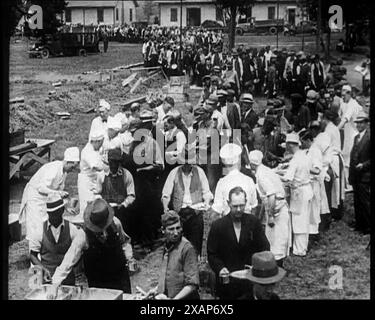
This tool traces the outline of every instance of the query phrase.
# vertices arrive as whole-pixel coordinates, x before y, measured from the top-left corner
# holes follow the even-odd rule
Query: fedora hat
[[[277,266],[277,264],[273,254],[269,251],[264,251],[253,254],[252,259],[252,265],[246,275],[247,279],[254,283],[261,284],[271,284],[279,282],[286,274],[285,270]]]
[[[362,122],[369,121],[369,117],[368,114],[363,111],[360,111],[358,115],[354,121],[354,122],[359,123],[357,122]]]
[[[84,223],[85,227],[93,232],[103,232],[107,227],[111,225],[114,215],[114,211],[112,207],[108,205],[108,203],[103,199],[99,198],[94,200],[93,202],[89,202],[84,212]]]
[[[296,144],[301,145],[300,139],[298,134],[296,133],[291,133],[286,135],[286,141],[284,142],[288,143],[292,143]]]
[[[64,202],[62,198],[57,192],[54,192],[48,195],[46,205],[47,209],[47,213],[51,213],[56,211],[64,207]]]

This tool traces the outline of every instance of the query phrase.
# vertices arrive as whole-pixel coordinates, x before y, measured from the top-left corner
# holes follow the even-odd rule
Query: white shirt
[[[222,134],[224,123],[224,118],[223,114],[219,111],[218,110],[214,110],[211,117],[212,120],[216,118],[217,120],[217,130],[218,130],[220,134]]]
[[[353,131],[353,132],[357,132],[356,126],[355,122],[354,122],[358,114],[363,108],[358,103],[355,99],[351,98],[350,99],[346,104],[341,98],[341,100],[339,112],[340,117],[345,119],[349,122],[344,126],[350,126]]]
[[[256,178],[258,190],[260,192],[260,196],[263,198],[273,195],[279,196],[281,197],[285,197],[285,191],[281,180],[279,176],[273,170],[268,167],[261,164],[257,169],[256,174]]]
[[[293,156],[289,164],[289,166],[284,176],[285,179],[291,182],[294,187],[298,187],[310,183],[310,174],[311,162],[309,158],[303,150],[298,150]]]
[[[171,171],[168,176],[162,191],[162,198],[170,200],[173,192],[174,183],[178,169],[183,166],[178,166]],[[193,205],[190,192],[190,187],[192,175],[192,171],[187,175],[182,172],[182,177],[185,191],[183,199],[182,208],[184,208]],[[213,197],[213,196],[209,188],[208,180],[202,168],[198,166],[194,166],[198,171],[199,178],[202,185],[203,200],[208,203]]]
[[[43,236],[43,228],[41,229],[36,229],[38,230],[33,229],[33,231],[30,235],[29,242],[29,250],[32,251],[40,253],[42,244]],[[51,225],[49,221],[47,223],[47,229],[50,228],[53,236],[56,242],[57,243],[59,239],[62,229],[64,226],[64,219],[61,224],[56,228],[55,227]],[[77,228],[74,224],[70,223],[69,224],[70,235],[72,242],[76,236],[78,232]]]
[[[257,207],[258,203],[255,185],[253,179],[240,172],[238,169],[234,169],[234,170],[230,172],[224,177],[220,178],[217,184],[215,192],[214,202],[212,207],[214,211],[215,211],[222,215],[226,215],[231,211],[227,202],[229,199],[229,193],[233,188],[238,187],[243,188],[246,194],[247,202],[246,201],[245,213],[251,214],[251,210],[256,207]]]
[[[159,106],[154,109],[156,110],[158,114],[157,123],[162,123],[164,119],[164,118],[167,114],[165,112],[163,108],[163,104]]]
[[[129,154],[130,148],[131,145],[134,140],[134,139],[130,131],[126,130],[124,133],[120,133],[119,136],[120,141],[121,139],[122,148],[122,152],[128,154]]]
[[[338,127],[331,122],[329,122],[326,127],[324,132],[329,136],[330,146],[331,149],[333,153],[339,153],[341,150],[341,142],[340,133]]]
[[[39,200],[46,201],[48,194],[53,191],[58,191],[63,190],[65,186],[65,182],[67,174],[63,170],[63,161],[53,161],[42,166],[34,175],[30,180],[28,184],[29,188],[27,189],[32,190],[30,195],[29,200]]]
[[[107,122],[103,122],[102,118],[99,116],[95,118],[94,118],[91,125],[89,136],[89,140],[90,140],[91,134],[93,131],[102,130],[106,133],[105,138],[105,140],[108,139],[107,132],[108,127],[107,126]]]
[[[103,164],[102,157],[99,151],[95,151],[91,143],[90,142],[86,144],[86,146],[82,149],[81,154],[80,169],[80,173],[85,175],[90,176],[96,175],[96,171],[93,170],[94,167],[100,169],[100,168],[104,169]]]

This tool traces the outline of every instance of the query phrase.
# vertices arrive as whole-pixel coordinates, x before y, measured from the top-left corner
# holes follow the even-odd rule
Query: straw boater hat
[[[286,135],[286,141],[284,142],[289,143],[291,143],[301,145],[300,139],[298,134],[296,133],[291,133]]]
[[[47,213],[52,213],[64,207],[64,202],[62,198],[57,192],[54,192],[48,195],[46,204],[47,208]]]
[[[89,202],[84,212],[84,224],[86,228],[94,232],[102,232],[111,225],[114,215],[114,211],[112,207],[103,199],[99,198],[94,200],[93,202]]]
[[[367,122],[369,121],[369,117],[368,114],[363,111],[360,111],[358,115],[354,121],[354,122],[358,123],[359,122]]]
[[[271,284],[279,282],[286,274],[285,270],[277,266],[277,264],[274,255],[269,251],[264,251],[262,252],[254,253],[252,257],[252,265],[249,271],[246,276],[247,279],[254,283],[261,284]]]
[[[306,101],[312,103],[313,103],[317,100],[318,96],[318,93],[314,90],[309,90],[307,93]]]
[[[154,116],[152,111],[150,110],[143,110],[140,114],[140,119],[142,122],[143,123],[152,122],[154,120]]]
[[[252,94],[248,93],[243,93],[245,94],[242,94],[240,98],[240,102],[251,103],[255,102],[254,101]]]

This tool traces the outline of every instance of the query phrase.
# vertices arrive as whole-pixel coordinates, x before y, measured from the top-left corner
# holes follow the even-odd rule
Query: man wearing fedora
[[[369,116],[364,112],[360,112],[355,121],[359,133],[356,135],[350,157],[349,178],[349,183],[353,186],[355,219],[354,224],[355,229],[365,234],[370,233],[371,221],[370,196],[370,189],[371,173],[370,169],[371,163],[371,149],[369,121]]]
[[[310,217],[311,209],[311,203],[313,196],[313,192],[310,179],[310,172],[311,164],[310,160],[304,151],[300,149],[301,142],[297,133],[291,133],[286,136],[286,144],[287,148],[293,155],[291,160],[285,173],[281,178],[283,182],[287,183],[290,187],[290,210],[292,223],[293,241],[293,255],[302,257],[306,256],[308,246]]]
[[[224,300],[239,299],[250,299],[251,293],[251,283],[235,279],[229,279],[229,283],[223,282],[219,279],[227,278],[231,272],[244,269],[246,265],[251,264],[251,257],[254,253],[271,249],[260,222],[253,214],[245,214],[246,200],[247,194],[241,187],[237,186],[230,190],[227,200],[230,212],[225,216],[213,222],[208,235],[207,248],[208,261],[217,278],[216,291],[219,298]]]
[[[274,256],[271,251],[264,251],[262,252],[254,253],[252,257],[252,265],[248,274],[246,274],[246,278],[253,283],[253,292],[252,299],[257,300],[280,300],[279,296],[274,292],[275,285],[285,277],[286,271],[281,267],[277,266]]]
[[[127,264],[132,258],[132,249],[130,243],[130,239],[124,231],[120,221],[114,215],[114,211],[108,203],[103,199],[97,199],[88,204],[84,213],[84,224],[83,229],[79,229],[78,233],[72,242],[61,263],[57,268],[52,278],[52,284],[49,294],[54,298],[56,297],[58,288],[70,273],[74,265],[83,257],[84,272],[88,282],[89,287],[121,290],[126,293],[131,293],[131,287]]]
[[[162,230],[165,236],[165,241],[162,258],[158,286],[154,289],[150,290],[149,294],[152,294],[156,300],[199,300],[199,295],[198,291],[199,285],[199,272],[197,254],[192,245],[182,234],[182,228],[179,215],[173,211],[169,211],[162,216]]]
[[[51,193],[47,199],[47,210],[48,218],[43,224],[42,232],[38,232],[36,229],[30,236],[29,243],[30,257],[31,263],[36,266],[41,266],[46,280],[51,280],[51,278],[54,274],[56,269],[61,263],[72,242],[75,238],[77,236],[78,230],[73,224],[62,218],[65,210],[64,202],[61,196],[57,193]],[[63,282],[64,285],[75,285],[75,274],[72,270]]]
[[[209,188],[209,184],[205,172],[196,163],[196,156],[194,150],[186,151],[182,164],[172,170],[169,174],[164,185],[162,193],[162,201],[165,214],[171,209],[178,213],[181,219],[184,235],[193,245],[199,257],[201,254],[203,235],[203,213],[208,209],[213,196]]]
[[[242,115],[242,123],[247,123],[250,127],[252,130],[255,127],[259,119],[258,115],[256,113],[253,108],[254,100],[252,94],[246,93],[242,94],[239,101],[240,103]]]

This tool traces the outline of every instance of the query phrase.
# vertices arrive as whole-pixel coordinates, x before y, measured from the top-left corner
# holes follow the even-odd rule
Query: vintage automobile
[[[210,31],[221,31],[225,32],[227,28],[224,26],[223,22],[219,21],[207,20],[205,20],[201,25],[200,27],[206,29]]]
[[[267,33],[272,34],[272,35],[277,33],[277,30],[282,31],[284,30],[284,19],[261,20],[256,20],[256,19],[252,17],[253,18],[249,18],[247,22],[243,23],[238,23],[236,27],[236,34],[238,35],[242,35],[245,33]]]
[[[89,53],[99,53],[99,37],[98,33],[94,32],[89,32],[69,33],[62,32],[64,33],[58,33],[51,35],[47,35],[37,40],[35,44],[31,48],[28,52],[30,58],[36,57],[40,57],[46,59],[52,56],[70,56],[74,55],[85,56]]]
[[[317,27],[315,23],[310,21],[300,21],[296,26],[290,25],[286,25],[284,31],[284,35],[286,36],[290,35],[293,36],[297,34],[311,34],[313,35],[317,33]]]

